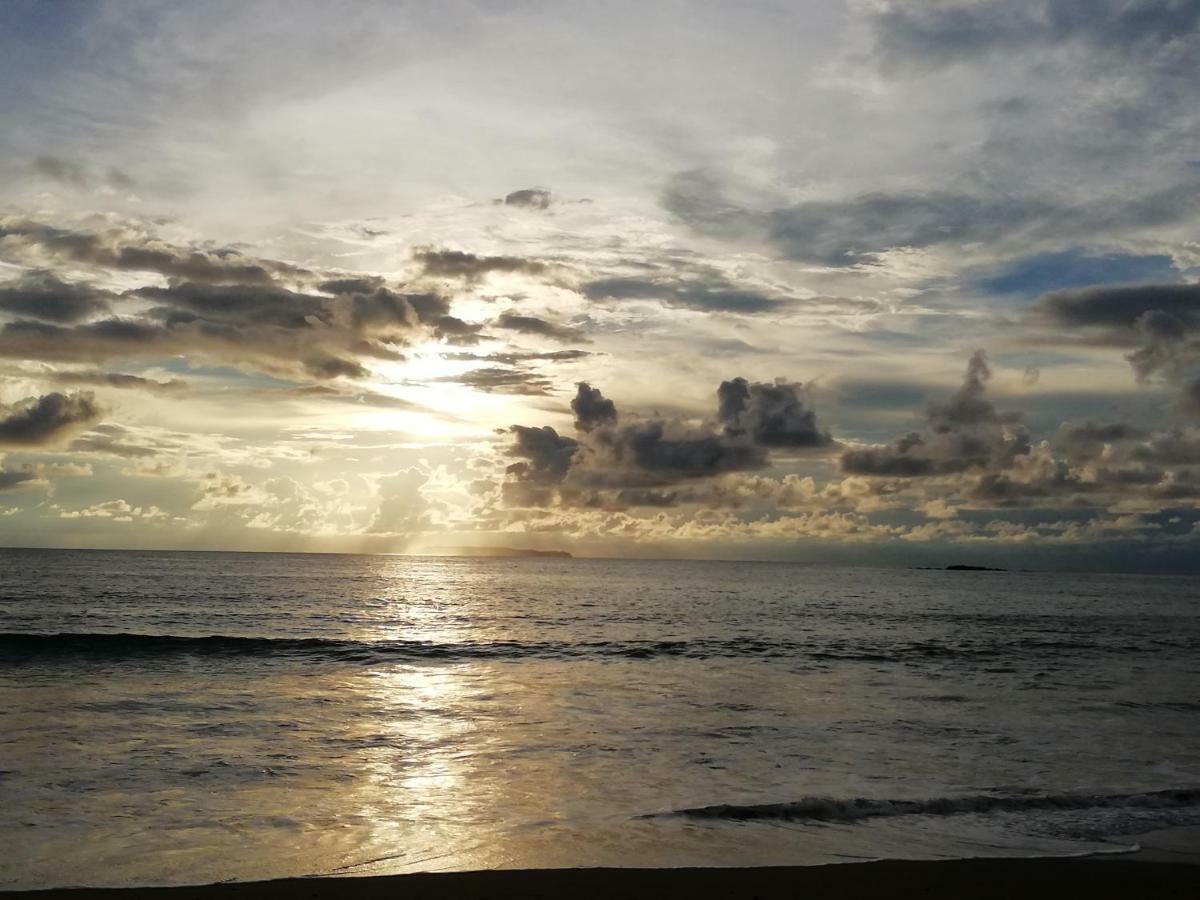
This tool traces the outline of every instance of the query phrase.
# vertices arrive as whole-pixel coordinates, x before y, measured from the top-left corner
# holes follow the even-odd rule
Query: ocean
[[[814,864],[865,859],[1051,855],[1128,851],[1142,832],[1200,824],[1200,580],[1172,577],[843,568],[764,563],[203,553],[0,550],[0,887],[175,884],[322,874],[369,874],[508,867]]]

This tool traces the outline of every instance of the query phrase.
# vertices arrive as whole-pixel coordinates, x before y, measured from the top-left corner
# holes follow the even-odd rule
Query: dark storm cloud
[[[96,233],[66,230],[34,222],[8,219],[0,221],[0,250],[37,248],[62,259],[114,270],[155,272],[166,277],[214,283],[270,284],[276,277],[295,278],[308,277],[311,273],[302,268],[274,260],[247,260],[232,248],[210,249],[181,248],[159,241],[142,238],[132,239],[122,233]]]
[[[579,448],[578,442],[570,437],[560,435],[550,426],[534,427],[514,425],[508,430],[516,439],[508,451],[509,455],[525,461],[509,465],[508,472],[519,480],[541,484],[551,484],[561,482],[570,467],[572,459]]]
[[[552,202],[551,191],[541,188],[528,188],[514,191],[506,195],[503,201],[505,205],[542,210],[548,209]]]
[[[423,274],[434,277],[462,279],[469,282],[474,282],[493,272],[511,273],[542,274],[546,269],[545,263],[509,256],[480,256],[472,253],[456,250],[421,249],[414,252],[414,257],[421,265]]]
[[[55,443],[74,431],[87,426],[99,419],[103,413],[90,393],[63,394],[57,392],[30,399],[6,408],[0,406],[0,447],[32,447]]]
[[[496,393],[532,396],[546,395],[552,386],[551,382],[542,376],[519,368],[501,367],[487,367],[469,371],[460,375],[441,377],[433,380],[444,383],[459,383],[487,393]]]
[[[779,309],[786,301],[754,290],[739,287],[718,275],[705,278],[682,279],[667,277],[640,278],[636,277],[616,277],[593,280],[582,285],[580,289],[583,295],[593,301],[652,300],[674,308],[685,308],[699,311],[750,314],[763,313]]]
[[[947,399],[929,404],[926,412],[931,434],[908,433],[888,445],[848,449],[840,455],[840,468],[844,474],[901,478],[915,478],[953,474],[973,469],[1004,468],[1031,451],[1029,436],[1023,429],[1013,426],[1017,416],[999,414],[986,396],[986,385],[992,375],[983,352],[978,350],[969,360],[962,385]]]
[[[1181,378],[1188,368],[1200,364],[1200,284],[1150,284],[1146,285],[1102,286],[1052,292],[1038,299],[1033,308],[1033,322],[1059,329],[1066,327],[1081,330],[1089,340],[1119,347],[1136,346],[1127,356],[1138,377],[1144,380],[1159,373],[1171,378]]]
[[[537,335],[564,342],[591,343],[578,329],[535,316],[504,312],[491,324],[495,327],[519,333]]]
[[[107,312],[109,308],[107,300],[113,295],[84,284],[64,282],[48,271],[33,271],[0,285],[0,311],[43,320],[66,323],[79,321]]]
[[[55,372],[50,379],[57,383],[67,385],[86,385],[124,389],[135,389],[156,392],[170,393],[188,390],[188,384],[182,380],[174,379],[162,382],[128,374],[93,371],[82,372]]]
[[[666,424],[660,420],[631,424],[612,434],[609,445],[618,461],[632,463],[637,470],[659,476],[668,481],[707,477],[726,472],[751,470],[761,468],[766,464],[767,454],[761,447],[733,442],[716,435],[673,438],[666,436]]]
[[[727,434],[736,436],[746,434],[759,446],[777,448],[781,447],[802,448],[826,447],[832,444],[831,434],[818,426],[815,412],[807,408],[801,396],[802,385],[781,380],[771,383],[751,383],[741,377],[722,382],[718,389],[718,417]]]
[[[1168,314],[1187,329],[1200,329],[1200,284],[1143,284],[1139,285],[1105,285],[1055,291],[1042,296],[1035,303],[1035,312],[1053,325],[1110,330],[1116,342],[1127,340],[1147,313],[1156,312]]]
[[[1200,23],[1200,6],[1192,0],[987,0],[957,3],[895,2],[880,6],[874,17],[878,52],[886,61],[926,68],[972,59],[989,52],[1007,52],[1035,47],[1057,47],[1073,41],[1106,53],[1102,58],[1107,62],[1114,55],[1140,60],[1171,52],[1181,42],[1193,38]]]
[[[575,428],[581,432],[589,432],[598,427],[616,425],[618,417],[615,405],[612,400],[605,398],[599,389],[592,387],[585,382],[578,382],[577,393],[570,405],[575,417]]]

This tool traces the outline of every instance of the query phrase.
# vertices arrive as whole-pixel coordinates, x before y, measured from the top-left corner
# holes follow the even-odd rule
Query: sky
[[[971,564],[1176,571],[1200,565],[1200,0],[814,0],[807,2],[184,3],[6,0],[0,8],[0,544],[21,546],[415,553],[477,547],[563,549],[582,556],[734,558],[901,565]]]

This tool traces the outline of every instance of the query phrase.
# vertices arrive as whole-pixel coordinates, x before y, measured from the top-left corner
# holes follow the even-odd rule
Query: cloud
[[[97,179],[87,167],[77,162],[51,155],[42,155],[34,159],[31,168],[37,175],[80,189],[92,187]],[[134,186],[133,178],[121,171],[112,167],[101,181],[113,188],[126,189]]]
[[[542,336],[563,342],[591,343],[589,339],[578,329],[535,316],[504,312],[491,324],[495,327],[520,333]]]
[[[121,229],[100,233],[69,230],[13,217],[0,218],[0,247],[7,251],[40,250],[60,259],[121,271],[150,271],[167,277],[214,283],[270,284],[276,277],[297,278],[308,277],[311,273],[304,269],[284,262],[263,259],[247,260],[235,249],[184,248],[143,236],[132,236]]]
[[[768,465],[770,448],[827,446],[833,442],[795,395],[800,385],[783,381],[752,386],[742,378],[725,382],[717,395],[725,428],[715,431],[710,425],[635,416],[623,423],[615,404],[587,382],[580,382],[571,405],[578,438],[567,438],[548,428],[512,427],[519,440],[507,452],[525,461],[509,466],[502,494],[509,505],[524,506],[620,509],[635,506],[667,507],[681,502],[706,503],[719,494],[715,491],[676,490],[680,486],[714,479],[724,475],[761,469]]]
[[[0,330],[0,357],[98,363],[113,359],[159,357],[181,354],[256,368],[269,373],[325,379],[367,377],[366,360],[396,361],[404,358],[398,347],[423,334],[467,343],[480,329],[448,315],[449,301],[435,293],[399,293],[371,281],[345,281],[332,284],[341,290],[332,296],[290,290],[270,284],[211,284],[182,281],[163,286],[147,286],[126,292],[122,297],[157,304],[133,317],[109,317],[67,327],[25,320],[7,323]]]
[[[878,52],[888,63],[928,68],[979,58],[982,54],[1079,44],[1103,53],[1102,59],[1148,60],[1171,53],[1180,42],[1188,42],[1200,27],[1200,8],[1190,0],[986,0],[952,0],[944,3],[894,2],[881,4],[874,18]]]
[[[996,409],[986,397],[986,386],[992,375],[983,351],[976,351],[969,360],[963,384],[948,400],[931,404],[928,411],[928,418],[933,431],[939,433],[948,433],[997,421]]]
[[[648,421],[625,426],[611,435],[601,432],[601,440],[605,441],[618,461],[631,463],[639,472],[653,475],[667,483],[680,479],[702,478],[725,472],[759,469],[766,464],[767,456],[763,449],[752,444],[738,443],[713,435],[671,437],[667,435],[667,424],[662,421]]]
[[[905,193],[871,193],[843,200],[805,202],[772,211],[765,219],[766,237],[790,258],[835,266],[848,266],[870,261],[879,254],[895,248],[926,248],[941,244],[996,240],[1021,227],[1053,216],[1059,211],[1046,200],[984,197],[963,193],[936,191]]]
[[[721,276],[711,275],[707,277],[680,278],[668,277],[614,277],[598,279],[584,283],[580,289],[584,296],[593,301],[655,300],[668,307],[689,309],[706,312],[718,312],[742,314],[755,314],[777,310],[787,301],[753,289],[741,288]]]
[[[1141,439],[1147,436],[1146,430],[1123,422],[1099,424],[1089,421],[1080,424],[1064,423],[1060,428],[1057,442],[1059,446],[1076,447],[1088,450],[1094,450],[1100,445]]]
[[[375,513],[366,531],[372,534],[406,534],[423,530],[428,524],[426,517],[429,504],[422,494],[421,489],[428,481],[428,475],[415,467],[379,478],[377,484],[379,500]]]
[[[389,409],[417,410],[430,412],[429,408],[403,398],[375,391],[365,390],[348,391],[324,384],[317,384],[279,390],[264,390],[260,392],[263,397],[276,398],[281,396],[332,402],[356,406]]]
[[[481,361],[499,363],[505,365],[513,365],[524,362],[539,361],[566,362],[573,361],[594,356],[591,352],[575,349],[567,350],[543,352],[526,352],[522,351],[504,352],[497,352],[484,354],[465,352],[443,354],[446,359],[464,361]]]
[[[837,380],[831,387],[840,406],[859,408],[873,412],[892,411],[908,407],[917,407],[924,403],[931,389],[927,383],[888,379],[874,379],[846,378]]]
[[[1035,304],[1034,311],[1052,325],[1108,330],[1114,344],[1128,343],[1146,314],[1152,312],[1164,313],[1179,321],[1188,329],[1200,329],[1200,284],[1141,284],[1137,285],[1106,285],[1053,291],[1039,298]]]
[[[520,368],[498,366],[475,369],[459,375],[439,377],[433,380],[444,383],[455,383],[462,384],[487,393],[495,393],[536,396],[547,394],[553,383],[544,377]]]
[[[185,381],[178,379],[171,379],[167,381],[158,381],[128,374],[93,371],[72,371],[70,372],[56,372],[50,377],[53,382],[68,385],[86,385],[124,389],[134,389],[154,392],[173,393],[187,390],[189,386]]]
[[[35,398],[31,398],[6,408],[0,408],[0,446],[14,448],[37,447],[56,443],[99,419],[103,413],[90,393],[63,394],[55,392]]]
[[[506,452],[508,456],[519,460],[508,465],[505,470],[505,480],[502,486],[502,495],[507,505],[517,507],[547,506],[552,502],[555,488],[563,481],[579,448],[579,442],[558,432],[550,426],[533,426],[513,425],[507,430],[515,439]]]
[[[77,187],[83,187],[87,185],[90,179],[86,169],[78,163],[47,155],[43,155],[35,158],[31,166],[34,172],[44,177]]]
[[[273,286],[248,284],[218,285],[183,282],[165,287],[147,286],[129,292],[132,296],[164,305],[149,312],[151,317],[171,323],[180,323],[203,319],[241,326],[261,325],[286,329],[302,329],[316,324],[333,325],[339,308],[357,325],[376,324],[380,306],[370,307],[371,319],[363,315],[359,307],[385,294],[353,295],[333,301],[320,296],[295,292]],[[410,324],[412,310],[402,299],[387,307],[381,325],[403,327]]]
[[[1194,380],[1185,385],[1182,393],[1181,404],[1184,411],[1188,414],[1195,417],[1200,418],[1200,380]]]
[[[589,432],[600,426],[611,426],[616,424],[618,417],[615,405],[610,399],[604,397],[600,390],[592,387],[585,382],[578,382],[577,393],[570,405],[575,417],[575,429],[581,432]]]
[[[725,427],[726,433],[734,436],[748,434],[756,445],[765,447],[812,448],[830,446],[833,442],[830,433],[818,426],[815,411],[806,408],[801,395],[802,385],[779,380],[774,383],[750,383],[741,377],[722,382],[718,389],[719,410],[718,417]]]
[[[465,345],[478,343],[481,339],[482,325],[468,322],[453,316],[446,315],[440,317],[432,322],[435,337],[453,344]]]
[[[1017,458],[1031,452],[1028,433],[1014,425],[1016,416],[999,414],[986,396],[986,385],[992,375],[983,352],[978,351],[970,358],[962,385],[947,399],[930,404],[926,412],[931,434],[908,433],[888,445],[846,449],[840,456],[840,469],[845,474],[877,477],[918,478],[954,474],[973,469],[1006,468]]]
[[[109,318],[70,327],[23,321],[13,322],[0,328],[0,356],[22,359],[101,363],[112,359],[162,357],[185,354],[190,358],[205,358],[292,376],[300,374],[317,378],[364,377],[368,372],[358,361],[336,354],[367,351],[379,357],[387,348],[364,341],[347,341],[344,334],[317,331],[309,325],[289,330],[275,326],[258,329],[194,317],[161,324],[137,319]],[[335,347],[322,347],[322,338],[335,340]]]
[[[473,283],[492,273],[520,273],[534,275],[543,273],[546,269],[545,263],[511,256],[482,256],[459,250],[437,250],[426,248],[414,252],[414,257],[421,265],[423,275],[444,278],[457,278]]]
[[[84,453],[95,453],[129,459],[139,459],[157,456],[164,451],[175,451],[179,449],[177,445],[154,441],[147,443],[136,443],[129,440],[133,432],[121,425],[111,423],[96,426],[91,430],[72,441],[68,448],[71,452]]]
[[[506,195],[503,201],[505,205],[541,210],[547,210],[553,201],[549,190],[541,188],[528,188],[514,191]]]
[[[74,323],[109,311],[108,299],[114,295],[83,284],[64,282],[48,271],[34,271],[0,285],[0,312],[55,322]]]
[[[12,490],[29,484],[36,481],[37,477],[36,473],[27,471],[16,471],[0,468],[0,491]]]
[[[1000,189],[877,191],[833,199],[812,200],[761,211],[737,208],[721,195],[714,181],[676,183],[663,194],[663,208],[699,233],[723,238],[764,240],[786,259],[842,269],[877,262],[883,253],[900,249],[926,250],[944,246],[957,247],[1013,241],[1055,244],[1076,244],[1102,238],[1127,239],[1132,232],[1189,222],[1200,194],[1200,180],[1187,173],[1168,188],[1150,188],[1135,196],[1093,196],[1087,199]]]
[[[578,441],[566,436],[561,436],[550,426],[537,427],[514,425],[508,431],[515,436],[515,441],[509,450],[509,455],[527,461],[509,466],[509,474],[518,474],[522,480],[545,484],[560,482],[566,474],[579,445]]]
[[[1120,347],[1137,346],[1126,356],[1138,377],[1144,380],[1161,373],[1173,381],[1187,376],[1188,370],[1200,363],[1200,284],[1149,284],[1145,285],[1101,286],[1055,291],[1040,297],[1033,306],[1032,321],[1044,327],[1078,329],[1089,341]]]

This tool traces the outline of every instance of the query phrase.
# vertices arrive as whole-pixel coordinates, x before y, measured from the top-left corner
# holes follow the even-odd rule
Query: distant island
[[[572,553],[561,550],[544,550],[504,547],[454,547],[450,548],[435,548],[421,555],[444,556],[485,557],[534,557],[573,558]]]

